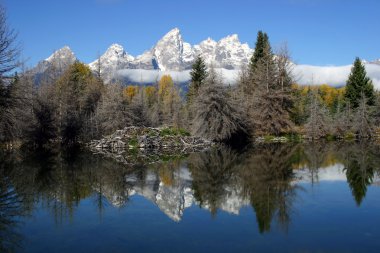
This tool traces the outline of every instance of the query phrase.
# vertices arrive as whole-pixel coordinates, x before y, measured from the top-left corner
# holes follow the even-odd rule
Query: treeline
[[[186,97],[181,96],[182,92],[169,75],[163,76],[157,83],[150,86],[124,86],[119,83],[103,84],[101,68],[95,74],[84,63],[76,62],[70,66],[59,64],[45,73],[36,86],[34,76],[29,72],[24,70],[21,74],[13,73],[21,66],[18,62],[19,52],[14,31],[7,26],[3,10],[0,17],[0,87],[0,143],[14,143],[19,141],[41,147],[54,141],[69,145],[85,142],[111,133],[127,126],[165,126],[184,129],[195,135],[215,141],[226,141],[247,140],[265,136],[301,135],[311,139],[327,138],[368,138],[374,136],[379,122],[379,94],[375,92],[372,82],[366,75],[365,68],[359,58],[356,59],[345,88],[337,89],[326,86],[314,87],[297,86],[292,73],[292,64],[286,46],[273,53],[267,33],[262,32],[258,33],[255,51],[248,66],[242,69],[236,86],[225,85],[222,75],[212,66],[207,66],[201,56],[196,59],[191,72],[191,79]]]

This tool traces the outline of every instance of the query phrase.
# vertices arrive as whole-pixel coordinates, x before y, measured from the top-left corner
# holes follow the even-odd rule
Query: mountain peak
[[[128,54],[120,44],[114,43],[107,49],[103,55],[102,55],[96,60],[89,64],[90,69],[94,71],[100,70],[100,72],[105,80],[110,80],[114,73],[115,69],[119,69],[130,68],[131,64],[135,59],[134,57]],[[100,62],[100,67],[99,65]]]
[[[237,34],[233,34],[228,36],[224,38],[223,38],[218,42],[220,43],[232,43],[230,44],[236,43],[240,44],[241,43]]]
[[[201,46],[202,44],[205,45],[211,45],[215,46],[217,43],[216,41],[209,37],[208,38],[200,43]]]
[[[122,45],[116,43],[112,43],[114,44],[111,44],[107,50],[107,51],[109,50],[120,51],[124,51],[124,49]]]
[[[161,43],[159,42],[164,42],[166,43],[168,41],[175,43],[179,43],[179,41],[182,41],[182,36],[180,30],[178,28],[174,28],[167,33],[159,40],[157,44]]]
[[[176,27],[177,28],[174,28],[167,33],[164,37],[169,36],[177,36],[181,34],[180,29]]]
[[[238,34],[231,34],[233,35],[229,35],[223,39],[230,40],[235,40],[239,41],[239,39]]]
[[[182,58],[184,49],[184,44],[179,28],[175,28],[170,31],[160,40],[157,43],[153,50],[154,56],[160,70],[164,71],[169,70],[182,70],[181,66],[183,62]],[[185,46],[188,47],[188,45]]]
[[[58,59],[63,60],[71,60],[75,59],[74,62],[76,59],[75,55],[73,52],[70,48],[69,46],[65,46],[60,49],[56,50],[53,54],[46,59],[47,62],[50,62]]]
[[[132,57],[128,55],[125,51],[123,47],[119,44],[114,43],[114,44],[111,45],[101,57],[104,59],[105,58],[121,58],[125,57],[129,58]]]

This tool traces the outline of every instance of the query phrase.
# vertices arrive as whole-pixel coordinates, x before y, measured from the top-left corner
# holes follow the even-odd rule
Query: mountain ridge
[[[209,37],[197,44],[192,45],[183,39],[181,32],[178,28],[174,28],[167,33],[153,46],[139,55],[135,56],[128,53],[122,45],[114,43],[110,45],[106,51],[98,58],[87,64],[94,73],[100,71],[102,77],[106,83],[118,80],[124,83],[135,82],[139,82],[144,79],[148,79],[146,83],[153,82],[165,73],[169,74],[175,72],[179,80],[189,80],[189,72],[196,57],[201,54],[207,65],[212,65],[223,72],[225,78],[227,83],[231,83],[236,82],[236,77],[242,66],[248,64],[254,50],[249,47],[248,43],[242,43],[237,34],[229,35],[216,41]],[[297,74],[301,76],[300,84],[310,84],[312,77],[320,76],[321,83],[330,83],[333,85],[343,85],[348,75],[350,66],[323,66],[301,65],[294,64]],[[49,73],[51,69],[64,71],[65,67],[77,60],[75,54],[68,46],[64,46],[46,59],[39,62],[31,72],[37,76],[36,80],[40,80],[45,73]],[[376,87],[380,88],[380,59],[372,61],[363,61],[368,69],[369,75],[374,81]],[[150,78],[143,78],[143,75],[148,75]]]
[[[122,45],[114,43],[110,45],[106,51],[98,58],[88,64],[91,70],[96,71],[100,70],[107,81],[111,80],[119,70],[128,69],[137,69],[167,71],[181,71],[190,70],[194,61],[198,55],[202,56],[207,64],[215,66],[217,68],[223,68],[231,70],[236,69],[240,69],[242,65],[247,64],[253,52],[247,43],[241,43],[237,34],[228,35],[216,42],[210,38],[202,41],[198,44],[192,45],[184,40],[180,31],[178,28],[174,28],[164,35],[152,48],[147,50],[140,55],[134,56],[128,53]],[[65,46],[58,50],[46,59],[38,63],[57,61],[66,57],[55,57],[60,52],[64,52],[71,61],[75,55],[68,46]]]

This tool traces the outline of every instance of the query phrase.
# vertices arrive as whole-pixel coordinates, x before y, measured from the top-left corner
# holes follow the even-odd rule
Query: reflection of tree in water
[[[340,163],[344,165],[344,171],[350,188],[357,205],[361,204],[366,194],[368,186],[372,184],[375,174],[379,171],[380,157],[380,153],[379,146],[373,144],[369,142],[356,143],[354,142],[334,142],[330,143],[316,142],[303,146],[306,164],[305,166],[310,170],[312,183],[318,182],[318,174],[320,169]]]
[[[47,208],[51,211],[57,224],[61,223],[66,219],[72,219],[75,210],[82,199],[94,196],[99,213],[102,214],[106,201],[104,196],[109,196],[112,200],[116,199],[120,207],[128,201],[128,194],[130,187],[125,180],[125,175],[129,169],[112,161],[98,157],[95,157],[91,154],[74,150],[63,150],[59,151],[45,150],[28,154],[27,152],[12,168],[12,172],[13,176],[9,178],[17,192],[22,188],[25,195],[23,199],[24,204],[29,203],[30,208],[35,203],[39,201]]]
[[[11,162],[5,158],[14,157],[8,154],[5,154],[0,151],[0,219],[0,252],[13,252],[21,246],[22,238],[16,231],[19,224],[18,220],[20,216],[26,215],[28,210],[23,203],[23,199],[14,188],[9,179],[10,175],[9,176],[10,171],[13,166],[12,162]]]
[[[236,169],[238,158],[237,153],[230,149],[225,147],[226,148],[212,149],[206,152],[198,154],[194,154],[189,157],[188,164],[193,180],[194,197],[199,201],[201,206],[206,206],[211,210],[212,216],[216,214],[217,210],[220,206],[222,197],[226,195],[226,186],[231,183],[231,179]]]
[[[373,147],[369,147],[367,143],[359,143],[352,145],[344,152],[344,166],[345,166],[344,170],[346,174],[348,184],[349,184],[352,194],[359,207],[365,197],[367,191],[367,187],[372,183],[376,172],[379,168],[379,154]]]
[[[368,144],[312,143],[303,145],[285,144],[275,144],[261,145],[241,154],[228,148],[212,149],[206,152],[190,155],[187,160],[188,167],[191,173],[194,196],[201,206],[210,210],[213,215],[226,206],[226,201],[236,197],[237,205],[250,203],[254,209],[260,232],[270,231],[274,218],[285,231],[289,226],[297,190],[296,179],[292,169],[307,168],[311,171],[313,182],[318,180],[318,169],[338,163],[344,164],[348,183],[358,205],[363,201],[369,184],[371,184],[380,164],[379,148]],[[190,179],[185,179],[178,175],[183,164],[180,160],[167,161],[149,166],[130,167],[81,151],[75,150],[47,151],[33,152],[33,154],[23,153],[0,157],[0,171],[2,175],[0,183],[0,248],[18,237],[12,232],[14,225],[14,217],[30,213],[35,203],[41,203],[52,212],[58,224],[72,217],[81,200],[92,197],[101,217],[107,203],[111,201],[113,206],[122,207],[127,203],[133,186],[142,189],[145,183],[154,184],[151,189],[154,194],[159,189],[174,190],[170,193],[182,198],[181,187],[190,187]],[[154,175],[155,182],[148,180],[150,175]],[[127,181],[127,177],[136,179],[136,181]],[[171,199],[172,195],[166,195]]]
[[[320,168],[329,166],[333,165],[337,162],[334,155],[335,145],[332,143],[328,143],[321,141],[323,142],[313,142],[309,143],[303,147],[306,166],[310,173],[311,183],[314,184],[319,181],[318,172]]]
[[[246,196],[250,199],[252,206],[256,212],[256,216],[260,232],[266,232],[270,231],[272,219],[276,216],[279,223],[285,231],[287,230],[290,220],[290,216],[294,199],[295,199],[297,186],[291,183],[294,178],[292,167],[293,157],[296,147],[282,144],[274,144],[255,148],[247,157],[240,172],[243,182]]]

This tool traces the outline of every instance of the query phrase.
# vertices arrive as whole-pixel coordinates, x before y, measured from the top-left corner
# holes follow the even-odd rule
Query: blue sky
[[[369,60],[380,58],[380,1],[376,0],[257,0],[190,0],[186,1],[174,0],[159,1],[149,0],[0,0],[7,10],[9,24],[18,31],[23,50],[23,57],[28,59],[28,65],[32,65],[50,55],[53,51],[66,45],[70,46],[80,60],[90,62],[107,49],[111,43],[120,43],[131,55],[137,55],[150,48],[166,33],[176,26],[181,30],[184,40],[192,44],[198,43],[208,37],[218,40],[227,35],[237,33],[242,42],[247,42],[253,48],[258,29],[268,33],[273,47],[286,41],[291,51],[294,61],[300,64],[327,65],[350,65],[356,56]]]

